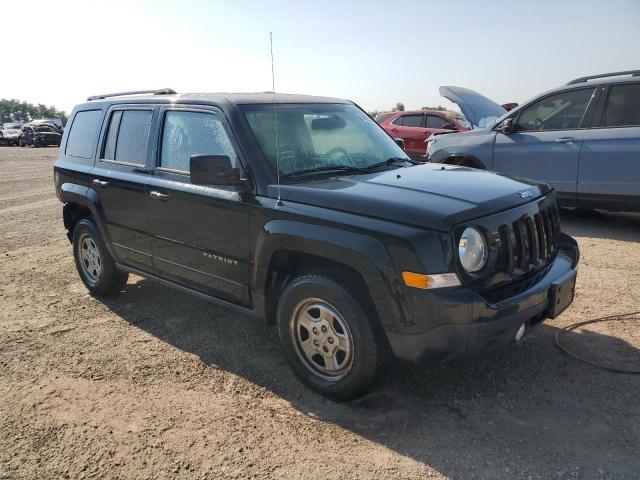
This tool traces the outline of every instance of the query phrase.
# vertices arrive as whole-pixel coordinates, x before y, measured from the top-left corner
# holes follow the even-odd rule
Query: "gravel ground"
[[[275,329],[225,309],[133,276],[121,296],[101,301],[88,296],[77,275],[61,218],[61,207],[54,194],[51,167],[58,150],[0,147],[0,452],[0,479],[92,478],[450,478],[455,479],[640,478],[640,377],[602,371],[560,354],[553,344],[553,334],[560,328],[585,318],[640,309],[640,215],[563,212],[563,228],[578,239],[582,252],[575,302],[564,314],[529,333],[524,342],[493,353],[429,367],[398,365],[380,387],[366,398],[350,404],[336,404],[318,397],[294,379],[280,354]],[[637,319],[601,324],[567,335],[566,341],[584,355],[622,366],[640,368],[640,337]]]

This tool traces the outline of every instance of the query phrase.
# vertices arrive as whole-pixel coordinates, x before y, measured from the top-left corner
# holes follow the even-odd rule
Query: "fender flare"
[[[399,287],[397,280],[398,276],[388,251],[376,238],[363,234],[326,226],[290,220],[275,219],[265,224],[256,241],[252,281],[256,298],[257,308],[262,311],[266,311],[266,292],[271,260],[276,253],[283,250],[325,258],[344,265],[356,271],[362,276],[369,291],[370,296],[384,329],[395,324],[402,314],[397,302]]]
[[[60,186],[59,197],[60,201],[66,205],[71,203],[81,205],[87,208],[90,212],[103,239],[106,246],[113,258],[117,258],[111,244],[111,238],[106,227],[106,218],[97,192],[92,188],[82,185],[71,183],[65,183]]]

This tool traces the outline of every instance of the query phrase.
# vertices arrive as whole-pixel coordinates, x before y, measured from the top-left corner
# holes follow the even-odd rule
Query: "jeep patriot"
[[[572,302],[579,254],[575,240],[561,232],[555,193],[548,185],[461,166],[417,164],[358,105],[341,99],[279,94],[179,94],[167,89],[95,96],[73,109],[54,168],[55,185],[80,278],[91,293],[98,296],[119,292],[133,273],[276,324],[285,358],[299,379],[325,396],[344,401],[365,394],[393,358],[414,362],[430,361],[477,352],[520,340],[526,331],[547,318],[555,318]]]

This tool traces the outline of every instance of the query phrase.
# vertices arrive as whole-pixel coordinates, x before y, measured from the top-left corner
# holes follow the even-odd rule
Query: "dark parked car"
[[[375,119],[390,136],[404,140],[404,149],[411,157],[422,160],[426,152],[426,139],[435,133],[456,131],[463,132],[468,130],[470,126],[461,116],[454,113],[436,110],[421,110],[417,111],[407,111],[378,114]]]
[[[39,122],[33,123],[33,122],[23,126],[17,143],[22,147],[26,146],[41,147],[53,145],[54,146],[60,146],[62,136],[55,125],[47,123]]]
[[[557,190],[559,203],[564,206],[640,212],[640,70],[578,78],[560,87],[545,93],[508,112],[490,100],[474,92],[456,87],[441,87],[445,96],[458,103],[466,118],[479,127],[462,135],[457,134],[439,135],[428,142],[427,156],[431,162],[472,166],[549,183]]]
[[[456,166],[417,164],[359,107],[345,100],[298,95],[246,94],[182,94],[165,90],[126,95],[99,95],[74,108],[54,169],[55,186],[79,275],[89,291],[98,296],[121,291],[130,272],[276,324],[285,357],[298,377],[322,394],[341,400],[357,397],[371,387],[391,355],[414,363],[481,351],[521,339],[526,329],[560,313],[572,302],[579,254],[575,240],[560,231],[554,191],[544,184]]]

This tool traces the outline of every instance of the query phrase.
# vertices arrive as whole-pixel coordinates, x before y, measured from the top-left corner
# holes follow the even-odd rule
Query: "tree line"
[[[62,120],[63,125],[66,125],[67,120],[67,116],[66,112],[58,110],[52,106],[47,106],[43,104],[32,104],[25,101],[21,101],[13,99],[0,99],[0,123],[23,122],[28,122],[36,119],[47,118],[52,118],[56,117]]]
[[[396,105],[389,110],[384,111],[380,111],[376,110],[368,112],[369,116],[375,118],[378,114],[386,112],[398,112],[405,111],[405,107],[402,102],[398,102]],[[426,106],[421,108],[421,110],[431,110],[446,111],[446,108],[440,105],[436,107],[430,107]]]

